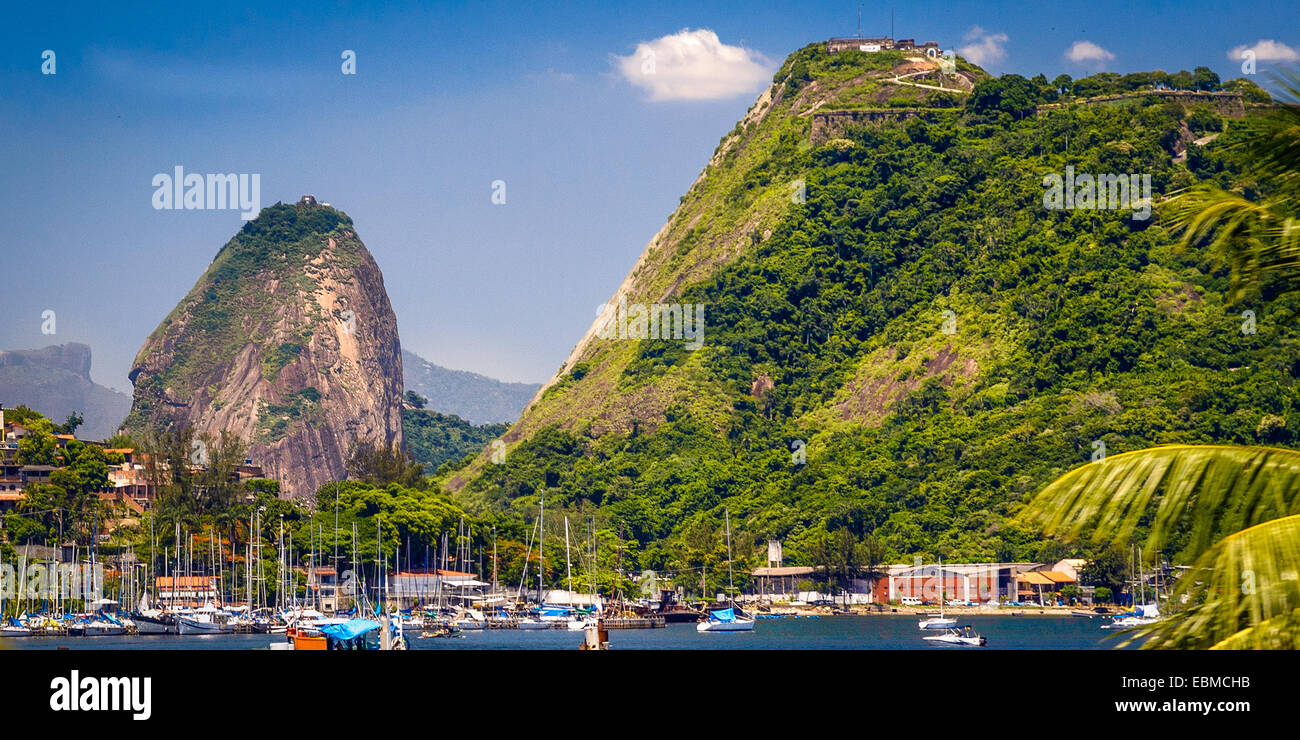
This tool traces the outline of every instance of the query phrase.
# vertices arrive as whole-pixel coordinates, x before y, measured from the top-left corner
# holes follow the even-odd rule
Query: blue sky
[[[310,192],[349,213],[383,271],[404,346],[438,364],[509,380],[541,382],[557,368],[712,153],[786,54],[810,42],[857,31],[857,3],[709,3],[708,2],[377,5],[320,2],[228,9],[222,4],[101,7],[97,4],[8,8],[0,36],[0,196],[5,205],[0,244],[4,321],[0,323],[0,348],[28,348],[76,340],[92,345],[95,380],[129,392],[126,372],[144,338],[187,291],[242,222],[237,211],[153,210],[151,177],[181,164],[190,173],[260,173],[263,206]],[[1015,3],[895,2],[895,35],[966,50],[993,73],[1048,74],[1211,67],[1226,79],[1241,75],[1230,49],[1273,41],[1260,70],[1300,46],[1296,3]],[[713,31],[719,44],[703,62],[713,86],[661,59],[660,88],[633,83],[623,72],[645,50],[671,50],[684,29]],[[889,4],[863,4],[863,35],[889,34]],[[342,75],[340,54],[354,49],[357,75]],[[55,310],[57,334],[42,335],[42,311]],[[56,75],[40,74],[45,49],[55,51]],[[495,180],[506,182],[506,205],[490,201]]]

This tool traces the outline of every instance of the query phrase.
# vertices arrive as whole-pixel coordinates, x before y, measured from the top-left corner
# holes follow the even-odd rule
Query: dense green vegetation
[[[1140,95],[1109,106],[1067,106],[1034,114],[1037,104],[1161,84],[1182,89],[1217,89],[1221,82],[1201,73],[1098,76],[1077,81],[1010,76],[978,83],[963,107],[924,118],[858,129],[816,147],[785,132],[800,121],[769,115],[751,139],[768,147],[747,171],[732,165],[753,152],[732,150],[693,192],[709,192],[711,179],[743,183],[736,206],[755,202],[764,188],[788,193],[787,183],[806,182],[806,203],[788,203],[769,234],[754,233],[739,256],[704,278],[686,281],[667,299],[707,305],[705,348],[692,352],[662,339],[622,343],[632,346],[617,385],[625,395],[670,386],[683,380],[721,384],[725,407],[719,420],[716,397],[669,405],[661,416],[634,417],[630,430],[594,433],[588,424],[548,424],[513,444],[504,465],[483,465],[460,493],[466,501],[500,511],[530,512],[544,490],[551,505],[624,525],[640,567],[712,573],[715,556],[700,555],[715,541],[725,505],[737,530],[738,551],[750,566],[768,537],[786,541],[787,560],[816,562],[827,533],[849,532],[858,542],[879,541],[891,559],[941,555],[948,561],[1043,559],[1068,553],[1012,519],[1030,496],[1060,473],[1095,456],[1168,442],[1296,443],[1300,365],[1291,325],[1275,319],[1298,307],[1292,296],[1269,303],[1235,303],[1227,295],[1228,271],[1199,248],[1178,249],[1176,236],[1155,216],[1135,219],[1131,210],[1046,210],[1043,177],[1072,166],[1076,172],[1149,174],[1154,199],[1198,182],[1213,182],[1255,198],[1259,188],[1231,145],[1240,140],[1245,123],[1225,119],[1210,108]],[[796,53],[777,76],[788,95],[809,88],[814,81],[854,78],[885,57],[850,53],[827,58],[815,46]],[[548,392],[534,415],[562,403],[578,404],[604,358],[620,358],[626,347],[588,358]],[[1200,148],[1184,140],[1182,126],[1225,132]],[[715,230],[734,204],[717,199],[700,221]],[[688,255],[705,243],[691,233],[677,247]]]
[[[455,415],[441,413],[424,408],[427,400],[412,391],[406,391],[407,404],[403,411],[403,434],[408,454],[416,461],[423,464],[430,470],[435,470],[445,463],[460,460],[468,455],[476,455],[493,440],[503,435],[509,429],[507,424],[474,425]]]

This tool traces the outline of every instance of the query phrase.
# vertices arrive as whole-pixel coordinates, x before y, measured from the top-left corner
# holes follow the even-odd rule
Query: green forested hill
[[[412,391],[407,391],[403,412],[403,431],[407,453],[417,462],[423,464],[428,471],[434,471],[442,465],[477,453],[507,431],[509,425],[504,423],[476,425],[454,414],[443,414],[425,407],[429,400]]]
[[[785,540],[787,561],[809,562],[825,532],[846,529],[857,539],[877,538],[893,558],[940,555],[953,561],[1031,559],[1054,552],[1036,534],[1007,524],[1029,495],[1090,456],[1173,442],[1295,443],[1300,426],[1295,383],[1300,367],[1290,300],[1228,304],[1228,275],[1198,249],[1179,251],[1156,210],[1144,221],[1128,210],[1050,210],[1044,207],[1044,176],[1065,171],[1149,175],[1154,199],[1204,179],[1254,195],[1257,187],[1230,147],[1261,108],[1247,108],[1246,119],[1227,118],[1203,100],[1145,93],[1152,83],[1215,91],[1221,83],[1201,73],[1106,75],[1080,80],[987,76],[959,61],[973,93],[930,91],[893,82],[907,62],[895,54],[827,53],[815,44],[795,53],[720,149],[616,295],[632,301],[704,304],[705,344],[691,352],[679,341],[584,338],[563,372],[510,430],[505,465],[478,459],[444,481],[470,507],[532,511],[543,488],[547,507],[595,514],[605,526],[622,526],[638,565],[659,569],[714,568],[723,505],[729,508],[740,556],[756,561],[765,538]],[[849,125],[814,143],[810,135],[818,111],[893,107],[917,114]],[[1077,95],[1134,93],[1105,105],[1081,105]],[[1259,100],[1255,86],[1236,80],[1228,85]],[[790,199],[794,182],[804,181],[805,203]],[[926,84],[958,85],[933,73]]]

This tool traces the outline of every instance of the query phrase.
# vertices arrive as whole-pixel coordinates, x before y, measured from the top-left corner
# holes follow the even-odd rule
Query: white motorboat
[[[19,637],[28,637],[33,635],[33,630],[28,627],[15,624],[6,625],[0,626],[0,638]]]
[[[593,618],[587,618],[583,619],[575,619],[568,622],[567,627],[568,631],[584,631],[595,626],[597,623],[597,619]]]
[[[939,634],[924,636],[924,640],[935,644],[968,647],[981,647],[987,644],[987,639],[972,630],[971,626],[967,625],[959,629],[955,628],[947,630]]]
[[[185,635],[226,633],[233,632],[234,626],[231,622],[229,614],[208,603],[188,614],[176,616],[179,635]]]
[[[521,630],[547,630],[553,628],[553,623],[547,620],[530,618],[525,618],[518,621],[516,627]]]

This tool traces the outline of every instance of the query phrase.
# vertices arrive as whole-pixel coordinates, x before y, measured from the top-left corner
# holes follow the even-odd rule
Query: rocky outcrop
[[[322,484],[345,477],[345,460],[354,443],[401,444],[402,359],[397,327],[380,270],[345,215],[324,205],[275,205],[245,226],[220,252],[192,290],[152,334],[138,353],[130,376],[135,388],[134,404],[126,425],[130,430],[193,427],[196,435],[231,433],[248,442],[251,458],[280,483],[285,497],[310,498]]]
[[[31,350],[0,351],[0,404],[10,407],[25,405],[60,423],[75,411],[85,420],[76,433],[80,438],[98,440],[112,436],[130,408],[131,400],[126,394],[95,383],[90,378],[91,348],[85,344],[69,343]]]

